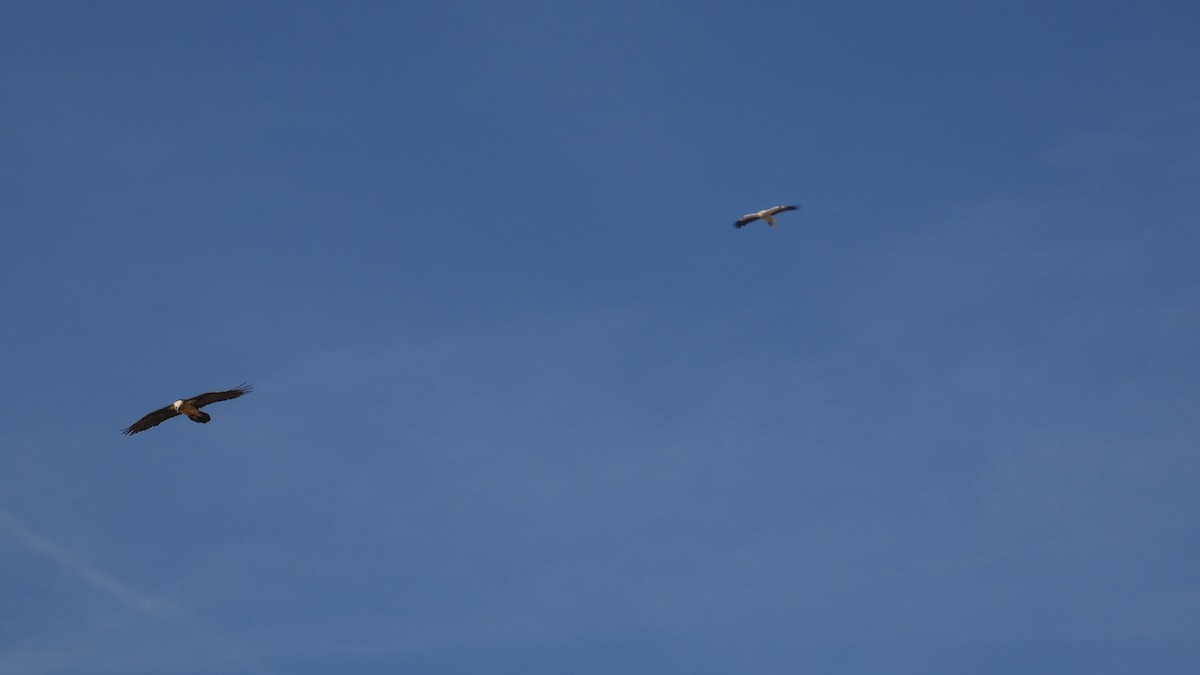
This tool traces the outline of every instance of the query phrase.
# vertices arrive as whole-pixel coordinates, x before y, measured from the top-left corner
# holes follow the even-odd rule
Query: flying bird
[[[251,391],[252,387],[244,383],[231,390],[206,393],[180,400],[146,415],[122,431],[128,436],[156,426],[166,420],[181,414],[198,423],[206,423],[210,421],[211,416],[198,410],[207,405],[239,397]]]
[[[794,210],[798,210],[800,206],[790,205],[786,206],[776,206],[754,213],[747,214],[738,219],[734,224],[735,229],[739,229],[756,220],[761,219],[773,228],[776,225],[773,216],[779,213]]]

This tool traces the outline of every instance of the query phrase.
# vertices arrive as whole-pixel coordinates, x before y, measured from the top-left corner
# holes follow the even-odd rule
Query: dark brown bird
[[[211,416],[198,410],[207,405],[239,397],[251,391],[253,387],[244,383],[233,389],[226,391],[204,393],[187,399],[178,400],[169,405],[149,413],[122,431],[125,435],[131,435],[156,426],[166,420],[179,415],[185,415],[194,422],[203,423],[210,422]]]

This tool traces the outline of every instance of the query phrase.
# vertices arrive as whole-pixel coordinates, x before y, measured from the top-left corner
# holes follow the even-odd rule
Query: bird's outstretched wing
[[[180,414],[173,405],[169,405],[152,412],[146,415],[136,422],[123,430],[122,434],[131,435],[140,432],[158,425],[164,421]]]
[[[768,210],[768,214],[773,216],[779,213],[789,211],[798,210],[799,207],[794,205],[787,205],[783,206],[775,206]]]
[[[194,405],[198,408],[214,403],[236,398],[252,391],[252,386],[244,383],[231,390],[218,392],[210,392],[198,395],[190,398]]]
[[[743,216],[736,221],[733,226],[735,229],[739,229],[759,218],[759,214],[755,213],[753,214],[748,214]]]

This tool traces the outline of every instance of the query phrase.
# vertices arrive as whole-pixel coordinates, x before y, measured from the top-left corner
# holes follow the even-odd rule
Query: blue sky
[[[1195,673],[1200,666],[1200,453],[1200,272],[1200,54],[1193,3],[523,2],[303,3],[0,3],[0,342],[0,424],[0,670],[6,674],[657,673]],[[131,438],[119,430],[172,399],[250,381],[253,395],[213,407],[206,427],[178,419]],[[803,204],[774,227],[730,228],[741,214],[779,203]]]

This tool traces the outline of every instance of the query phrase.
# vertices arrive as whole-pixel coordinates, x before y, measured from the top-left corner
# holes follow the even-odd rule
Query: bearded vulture
[[[798,210],[799,206],[789,205],[787,206],[777,206],[754,213],[747,214],[738,219],[734,224],[735,228],[739,229],[758,219],[762,219],[773,228],[776,225],[773,216],[779,213],[794,210]]]
[[[186,399],[178,400],[171,404],[146,415],[122,431],[128,436],[156,426],[166,420],[179,415],[185,415],[194,422],[203,423],[210,422],[211,416],[198,410],[207,405],[239,397],[251,391],[252,387],[244,383],[236,388],[226,391],[205,393]]]

